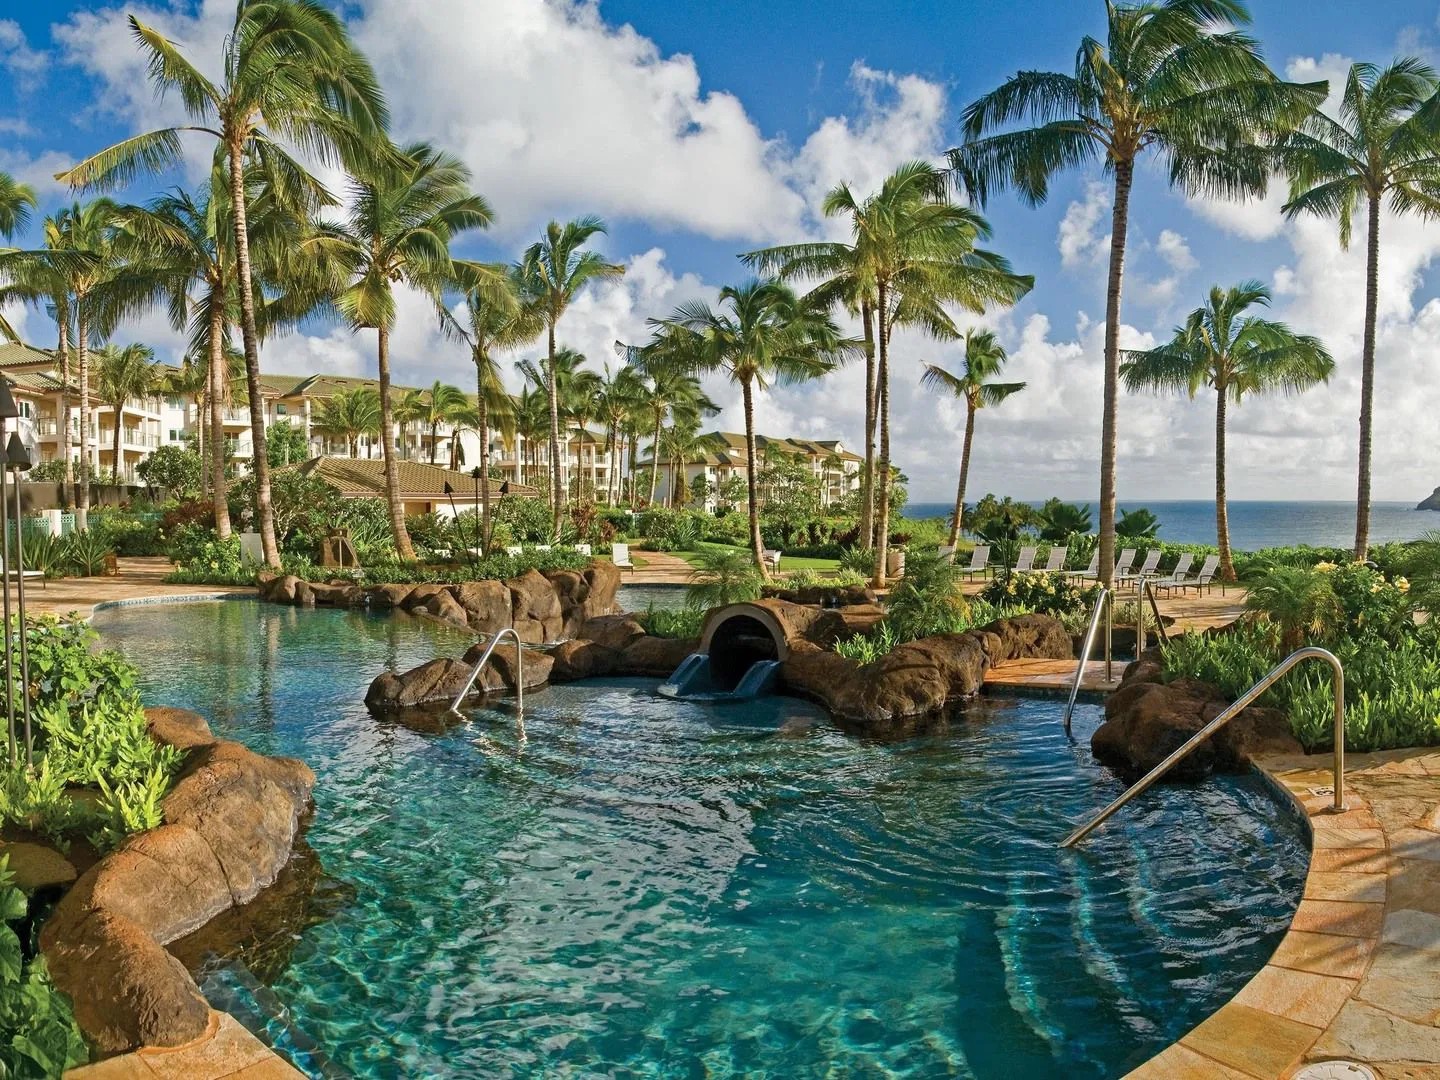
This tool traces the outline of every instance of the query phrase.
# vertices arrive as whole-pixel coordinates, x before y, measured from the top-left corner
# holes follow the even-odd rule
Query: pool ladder
[[[496,648],[507,635],[514,639],[516,654],[515,689],[517,710],[523,718],[524,698],[524,663],[523,658],[525,647],[514,627],[504,627],[492,636],[489,645],[474,666],[465,685],[452,701],[449,711],[457,716],[461,715],[460,707],[491,658]]]
[[[1233,703],[1088,822],[1070,834],[1060,845],[1064,848],[1073,847],[1134,798],[1148,789],[1175,765],[1252,703],[1292,668],[1307,659],[1322,660],[1332,668],[1334,697],[1333,738],[1333,811],[1345,811],[1343,783],[1345,751],[1345,679],[1341,662],[1332,652],[1310,645],[1291,653]]]
[[[1113,634],[1113,603],[1116,589],[1101,586],[1088,626],[1063,718],[1066,735],[1070,734],[1073,713],[1103,613],[1105,630],[1104,644],[1105,682],[1113,682],[1112,638]],[[1147,635],[1145,606],[1148,601],[1160,639],[1168,642],[1168,635],[1159,608],[1154,587],[1147,576],[1137,577],[1136,658],[1147,648]]]

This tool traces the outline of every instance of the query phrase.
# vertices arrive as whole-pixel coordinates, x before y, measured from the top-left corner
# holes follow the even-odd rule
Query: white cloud
[[[1198,263],[1191,252],[1184,236],[1168,228],[1162,230],[1155,245],[1156,252],[1176,273],[1185,273],[1197,267]]]
[[[0,67],[6,70],[19,85],[22,90],[32,89],[42,77],[48,62],[44,53],[31,48],[20,25],[12,20],[0,19]]]
[[[1087,184],[1085,199],[1069,203],[1058,229],[1057,244],[1063,266],[1071,268],[1099,262],[1109,254],[1110,233],[1097,236],[1097,228],[1111,207],[1111,196],[1105,185],[1097,182]]]

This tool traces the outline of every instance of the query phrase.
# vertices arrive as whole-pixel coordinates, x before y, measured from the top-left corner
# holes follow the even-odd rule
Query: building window
[[[277,416],[283,416],[287,415],[287,406],[283,403],[277,403],[275,407]]]
[[[179,409],[183,407],[182,398],[178,395],[169,395],[164,399],[168,408],[175,409]]]
[[[27,419],[33,419],[33,407],[31,402],[22,400],[17,403],[20,416]]]

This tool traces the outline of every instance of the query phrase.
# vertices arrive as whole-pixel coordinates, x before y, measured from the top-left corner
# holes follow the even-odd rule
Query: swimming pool
[[[1225,1002],[1269,956],[1298,903],[1307,857],[1303,823],[1255,777],[1224,777],[1198,788],[1153,790],[1074,853],[1055,849],[1065,832],[1121,789],[1088,754],[1096,707],[1077,712],[1077,743],[1066,741],[1051,700],[979,701],[941,733],[884,745],[839,734],[813,705],[780,697],[716,709],[657,698],[653,682],[608,680],[527,694],[527,744],[519,745],[509,707],[476,711],[472,722],[437,736],[370,719],[360,702],[367,682],[387,664],[404,668],[467,643],[466,635],[410,619],[234,602],[102,611],[94,625],[143,668],[147,701],[197,708],[220,734],[310,762],[319,776],[309,842],[339,888],[330,919],[301,929],[288,965],[269,984],[287,1019],[321,1045],[338,1067],[359,1076],[849,1076],[1118,1077]],[[222,972],[206,988],[219,994],[230,986]]]
[[[683,608],[688,590],[685,585],[665,585],[623,584],[617,589],[616,606],[619,611],[628,612],[643,612],[651,608],[658,610]]]

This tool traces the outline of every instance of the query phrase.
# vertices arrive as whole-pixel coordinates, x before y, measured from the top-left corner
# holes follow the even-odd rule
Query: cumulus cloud
[[[31,48],[23,30],[17,22],[7,19],[0,19],[0,65],[24,91],[32,89],[42,78],[48,62],[44,53]]]
[[[1184,273],[1194,269],[1198,265],[1184,237],[1179,233],[1167,228],[1161,231],[1155,245],[1156,252],[1176,273]]]
[[[1111,209],[1111,196],[1105,185],[1097,181],[1087,185],[1084,199],[1069,203],[1058,228],[1057,243],[1063,267],[1072,268],[1101,261],[1109,254],[1110,233],[1098,234],[1096,229]]]

